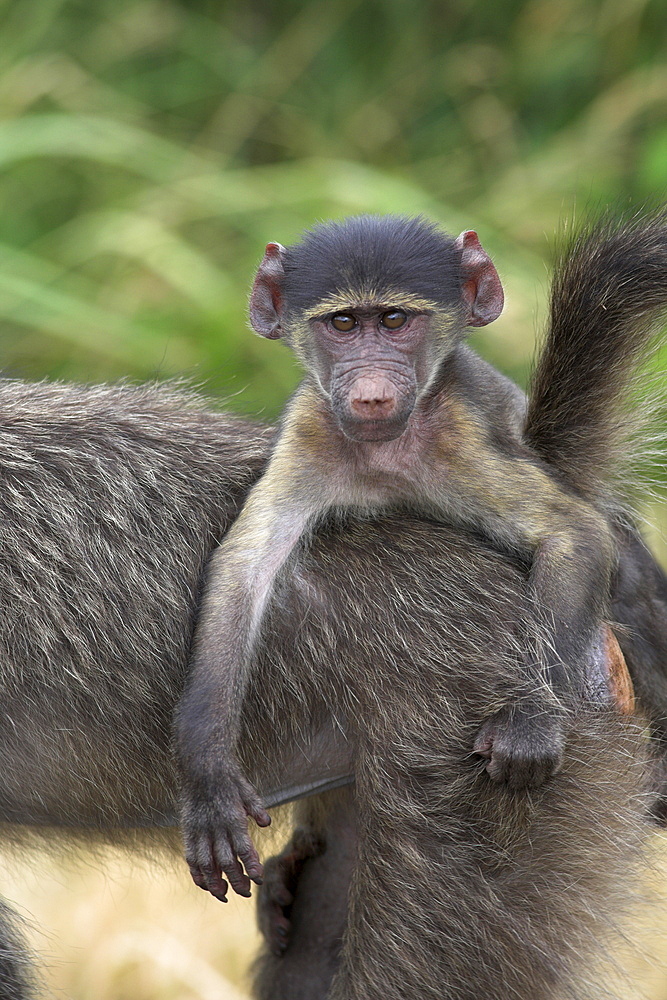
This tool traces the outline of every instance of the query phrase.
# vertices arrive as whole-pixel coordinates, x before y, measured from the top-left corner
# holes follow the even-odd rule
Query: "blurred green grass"
[[[508,279],[507,317],[476,341],[492,360],[523,381],[542,307],[553,234],[562,219],[593,205],[660,199],[667,185],[667,71],[664,2],[554,0],[387,4],[350,0],[259,3],[152,0],[98,0],[92,5],[62,0],[0,4],[0,364],[12,374],[89,380],[186,374],[213,393],[231,395],[230,405],[274,417],[298,376],[286,351],[254,339],[245,326],[245,297],[254,267],[267,239],[288,242],[315,219],[368,210],[428,213],[454,231],[475,226]]]

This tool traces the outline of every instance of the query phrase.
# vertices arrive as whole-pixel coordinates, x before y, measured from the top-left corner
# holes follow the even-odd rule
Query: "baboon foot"
[[[530,712],[523,708],[508,707],[495,714],[482,725],[474,744],[473,751],[487,760],[486,771],[492,780],[506,784],[509,789],[518,790],[538,788],[559,771],[562,765],[565,738],[563,721],[559,716],[545,712]]]
[[[267,860],[264,866],[264,880],[258,895],[258,921],[260,930],[267,942],[270,951],[277,956],[282,955],[288,945],[291,927],[290,917],[298,882],[305,862],[323,853],[325,845],[312,831],[300,828],[295,831],[291,840],[280,854]]]

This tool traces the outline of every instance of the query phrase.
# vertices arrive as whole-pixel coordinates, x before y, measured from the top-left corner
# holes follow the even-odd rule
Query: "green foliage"
[[[476,340],[484,353],[515,377],[524,378],[546,284],[544,262],[561,219],[586,206],[662,197],[667,176],[665,4],[662,0],[504,0],[491,4],[473,0],[396,0],[392,5],[375,0],[229,0],[94,0],[5,0],[0,5],[0,201],[0,360],[13,374],[84,379],[186,375],[213,393],[234,394],[230,405],[274,416],[298,375],[286,351],[252,337],[245,324],[245,300],[252,272],[267,239],[288,242],[315,219],[367,210],[425,212],[455,231],[474,225],[499,262],[509,291],[506,317]]]

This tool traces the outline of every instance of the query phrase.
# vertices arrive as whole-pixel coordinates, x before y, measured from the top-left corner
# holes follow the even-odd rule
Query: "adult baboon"
[[[616,887],[625,887],[638,834],[641,738],[633,726],[604,711],[574,730],[564,773],[534,799],[517,800],[490,784],[470,750],[475,724],[503,698],[517,695],[513,653],[521,610],[519,572],[507,559],[442,525],[399,518],[383,524],[361,522],[323,536],[294,566],[275,596],[245,717],[243,755],[250,772],[263,789],[282,779],[290,757],[335,719],[357,744],[356,778],[366,845],[356,866],[349,940],[340,996],[406,996],[401,965],[390,975],[405,933],[433,956],[432,973],[415,963],[431,986],[446,974],[459,990],[466,949],[444,947],[439,901],[452,892],[470,908],[469,961],[478,969],[481,938],[490,943],[488,977],[502,965],[512,996],[533,996],[538,973],[555,986],[577,975],[572,951],[586,955],[585,932],[614,905]],[[0,735],[4,766],[0,780],[0,814],[9,823],[104,830],[168,823],[175,809],[175,777],[170,748],[170,719],[184,679],[201,566],[265,460],[269,431],[205,409],[170,389],[0,383],[2,566],[0,577],[3,720]],[[506,936],[513,907],[530,897],[533,935],[512,953]],[[3,997],[29,996],[23,963],[7,962]],[[533,919],[546,885],[550,920]],[[540,855],[528,847],[552,837],[558,850]],[[490,905],[505,881],[512,886],[499,912]],[[517,911],[512,940],[521,941],[526,930]]]
[[[345,615],[356,622],[337,644],[348,696],[347,726],[355,736],[357,787],[361,787],[361,859],[356,860],[358,820],[345,791],[300,806],[300,827],[281,856],[268,862],[260,899],[260,924],[268,944],[256,970],[256,992],[262,1000],[429,996],[437,982],[442,997],[551,997],[600,995],[601,984],[584,976],[587,950],[605,938],[605,922],[618,902],[633,862],[632,834],[626,854],[630,802],[642,810],[653,798],[639,796],[642,742],[631,723],[610,711],[585,709],[571,723],[565,767],[542,792],[527,798],[505,794],[485,779],[468,751],[476,722],[498,702],[518,692],[511,665],[516,652],[514,628],[521,618],[521,572],[468,538],[435,526],[395,519],[386,525],[346,525],[345,546],[338,537],[319,540],[303,570],[313,591],[324,595],[320,563],[346,580]],[[615,621],[631,624],[632,667],[647,681],[650,663],[667,662],[667,593],[660,573],[660,588],[639,595],[622,585],[614,605]],[[365,644],[365,622],[372,611],[350,584],[369,564],[385,581],[373,620],[381,641]],[[430,637],[416,662],[406,644],[400,623],[406,586],[411,594],[409,612],[415,635]],[[624,555],[622,576],[658,572],[643,547]],[[448,566],[436,561],[432,575],[421,561],[433,536],[449,550]],[[286,605],[283,593],[277,621],[289,623],[297,605],[307,621],[309,613],[305,596]],[[332,977],[340,967],[340,947],[347,927],[342,975],[330,994]],[[616,800],[616,820],[594,814]],[[348,926],[344,900],[351,879],[352,920]],[[351,665],[360,661],[370,666],[366,677]],[[308,648],[309,657],[321,646],[315,641]]]

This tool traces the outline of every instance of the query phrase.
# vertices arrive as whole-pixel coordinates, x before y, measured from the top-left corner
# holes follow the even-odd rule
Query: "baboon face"
[[[387,216],[363,216],[316,227],[304,235],[302,242],[288,249],[276,243],[268,244],[254,284],[250,302],[250,317],[254,330],[269,338],[283,337],[294,350],[329,403],[339,427],[348,438],[360,441],[388,441],[401,436],[420,397],[427,392],[444,358],[451,353],[467,325],[484,325],[496,317],[502,308],[502,289],[494,268],[473,232],[463,233],[456,241],[425,220]]]

